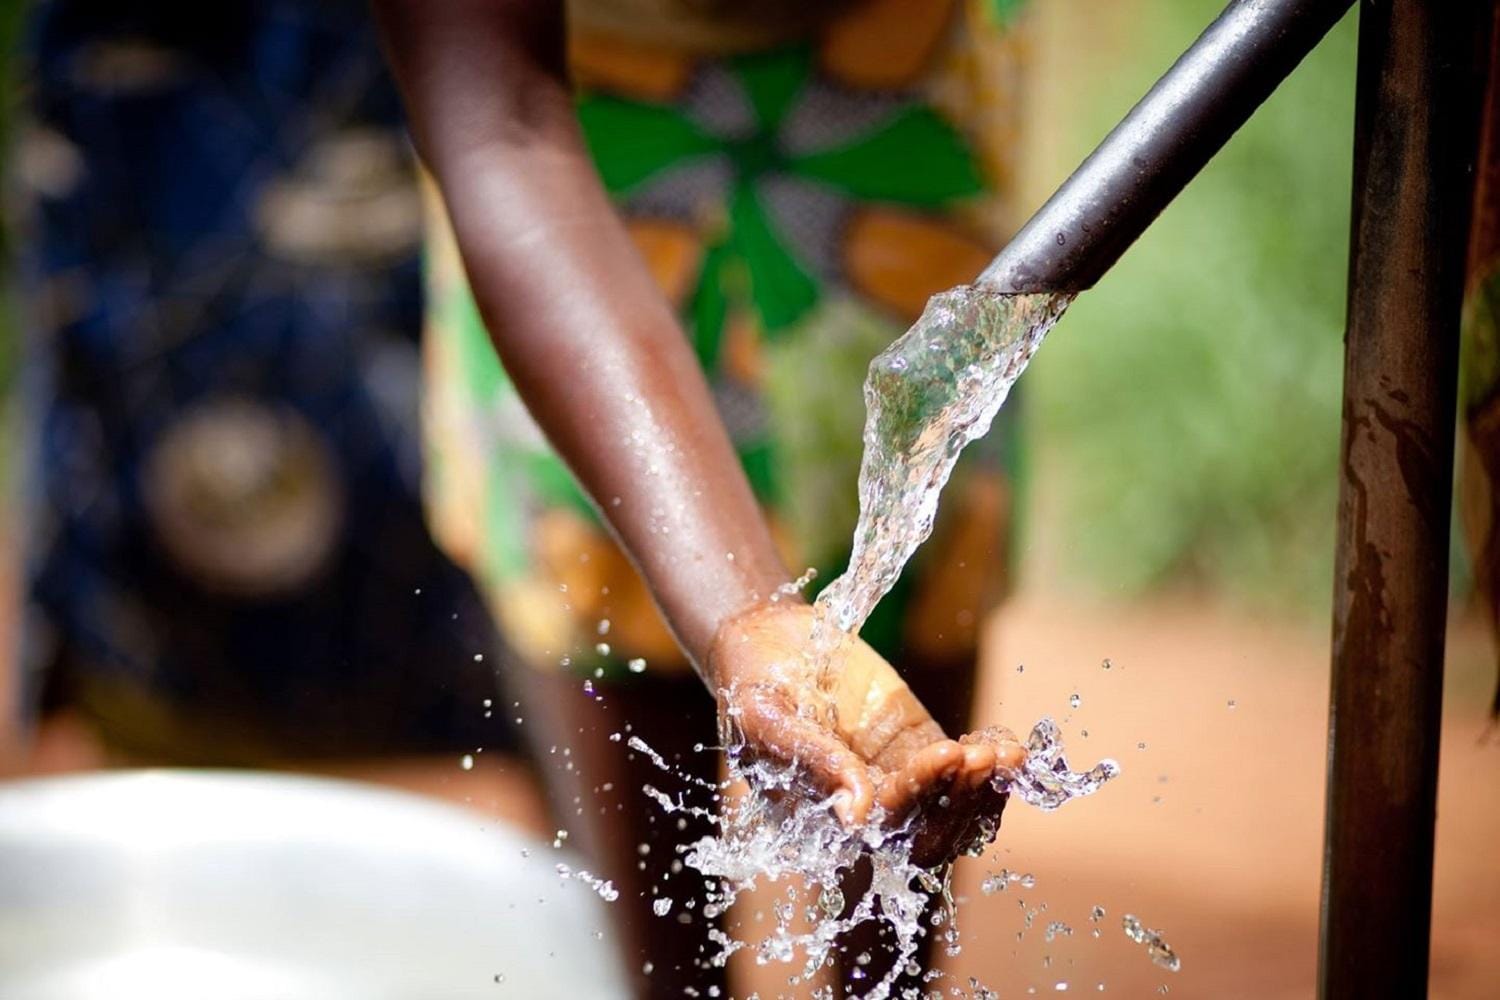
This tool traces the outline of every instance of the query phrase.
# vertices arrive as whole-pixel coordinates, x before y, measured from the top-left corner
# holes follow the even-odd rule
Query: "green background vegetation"
[[[1075,302],[1028,373],[1028,431],[1035,474],[1028,518],[1045,552],[1045,575],[1121,597],[1158,587],[1203,589],[1270,608],[1321,611],[1330,598],[1351,169],[1355,17],[1344,21],[1100,284]],[[1042,0],[1037,85],[1041,159],[1033,177],[1039,199],[1062,179],[1224,5],[1222,0]]]

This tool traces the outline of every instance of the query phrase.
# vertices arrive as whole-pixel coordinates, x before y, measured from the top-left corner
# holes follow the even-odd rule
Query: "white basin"
[[[522,997],[625,998],[628,992],[609,929],[608,907],[588,886],[557,877],[559,861],[576,869],[578,860],[476,815],[409,795],[349,782],[248,772],[130,771],[0,784],[0,996],[10,1000],[315,1000],[433,1000]]]

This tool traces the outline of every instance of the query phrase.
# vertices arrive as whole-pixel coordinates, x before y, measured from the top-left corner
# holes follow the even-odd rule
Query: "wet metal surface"
[[[1491,2],[1442,3],[1396,0],[1361,5],[1353,215],[1334,608],[1333,671],[1319,993],[1326,998],[1422,997],[1427,985],[1435,805],[1446,612],[1458,331],[1484,65]]]

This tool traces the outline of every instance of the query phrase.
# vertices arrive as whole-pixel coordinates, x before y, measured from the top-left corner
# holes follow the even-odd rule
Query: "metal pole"
[[[1458,331],[1491,0],[1374,0],[1362,4],[1355,135],[1355,169],[1334,606],[1332,697],[1318,995],[1329,1000],[1425,996],[1428,971],[1433,852],[1447,585]]]
[[[1234,0],[1019,232],[977,280],[1008,292],[1083,291],[1102,276],[1351,7],[1353,0]],[[1443,4],[1465,4],[1471,0],[1439,0]]]

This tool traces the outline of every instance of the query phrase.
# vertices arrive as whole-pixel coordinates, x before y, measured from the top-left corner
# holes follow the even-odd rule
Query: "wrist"
[[[781,681],[811,680],[812,663],[808,656],[815,620],[814,609],[799,595],[777,595],[773,589],[771,593],[758,595],[748,604],[723,618],[713,632],[704,661],[707,680],[716,693],[738,682],[760,679],[772,673]],[[779,649],[784,653],[775,659],[774,669],[767,663],[763,653]],[[804,668],[809,676],[800,676]]]

